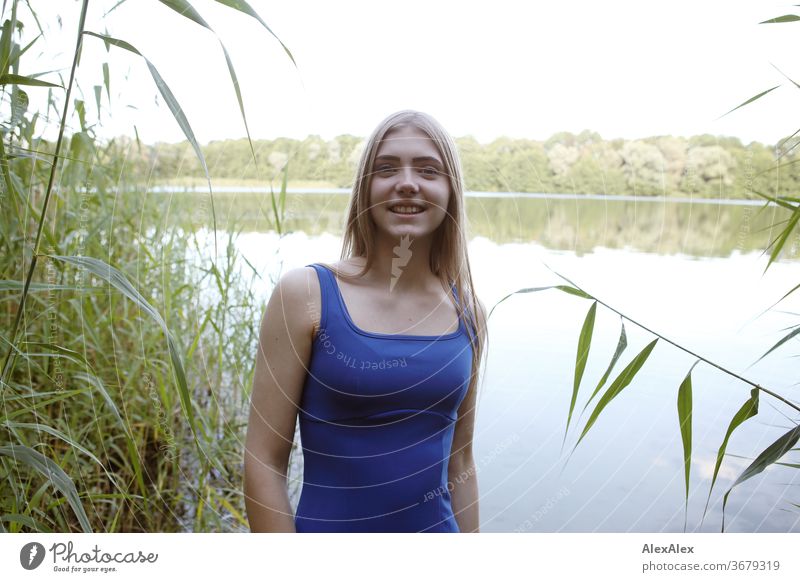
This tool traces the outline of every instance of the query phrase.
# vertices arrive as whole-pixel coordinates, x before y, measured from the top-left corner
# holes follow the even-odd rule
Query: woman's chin
[[[390,225],[384,228],[379,228],[378,232],[382,235],[388,237],[393,240],[399,240],[406,237],[410,238],[412,241],[430,236],[433,233],[429,230],[431,229],[421,228],[415,225],[406,224],[402,225]]]
[[[408,218],[400,218],[398,219],[393,216],[384,216],[379,220],[373,220],[376,228],[377,232],[394,239],[398,239],[405,236],[409,236],[413,239],[427,238],[432,236],[440,224],[435,225],[422,217]]]

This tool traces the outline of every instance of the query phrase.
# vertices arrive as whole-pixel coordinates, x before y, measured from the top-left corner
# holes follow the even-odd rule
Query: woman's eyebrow
[[[442,165],[442,163],[438,158],[431,156],[412,157],[412,162],[433,162],[439,165]],[[401,160],[398,156],[388,155],[380,155],[376,156],[376,160],[399,161]]]

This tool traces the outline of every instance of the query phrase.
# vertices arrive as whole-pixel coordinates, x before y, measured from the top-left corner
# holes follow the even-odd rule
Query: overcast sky
[[[627,1],[465,1],[405,0],[392,2],[337,0],[248,1],[296,56],[296,69],[273,37],[256,20],[210,0],[190,0],[227,46],[239,77],[252,137],[367,135],[378,121],[395,110],[411,107],[432,113],[454,136],[473,135],[484,143],[500,135],[544,139],[559,131],[595,130],[606,139],[710,133],[772,143],[800,127],[797,105],[800,93],[777,69],[800,81],[796,44],[800,23],[758,25],[760,21],[797,10],[789,3],[760,0]],[[246,135],[220,44],[213,34],[153,0],[128,0],[103,19],[102,14],[117,2],[92,0],[86,28],[127,40],[149,58],[175,93],[200,143]],[[108,54],[100,40],[86,37],[78,78],[88,103],[95,103],[91,86],[102,83],[102,61],[111,63],[112,117],[104,113],[102,135],[133,134],[134,124],[144,142],[183,140],[183,135],[160,96],[142,59],[114,47]],[[50,12],[38,14],[49,33],[23,61],[23,74],[58,68],[67,77],[79,9],[78,1],[47,2]],[[763,99],[720,120],[722,114],[759,92],[779,84],[783,85]],[[63,17],[63,34],[58,34],[54,10]],[[47,90],[31,88],[40,98]]]

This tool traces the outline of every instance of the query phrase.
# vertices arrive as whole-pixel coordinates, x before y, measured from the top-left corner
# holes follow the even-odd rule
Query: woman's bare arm
[[[244,457],[244,491],[248,520],[252,532],[295,532],[294,520],[288,497],[286,478],[288,463],[303,386],[306,378],[316,324],[320,311],[320,292],[317,276],[312,267],[291,270],[280,279],[271,296],[261,323]]]
[[[479,498],[477,473],[473,455],[473,438],[477,397],[478,374],[473,374],[467,393],[459,408],[448,467],[448,487],[451,491],[451,503],[456,520],[462,533],[479,532]],[[482,337],[486,347],[486,311],[482,302],[478,300],[480,313],[477,319],[479,333]]]

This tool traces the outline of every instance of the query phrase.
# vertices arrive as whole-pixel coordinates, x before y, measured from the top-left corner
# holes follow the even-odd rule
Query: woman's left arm
[[[459,408],[448,467],[448,488],[450,489],[452,509],[461,532],[479,532],[479,499],[476,467],[473,455],[473,438],[477,397],[478,371],[475,371],[472,375],[467,393]],[[478,319],[479,332],[486,346],[485,306],[478,300],[481,313]]]

